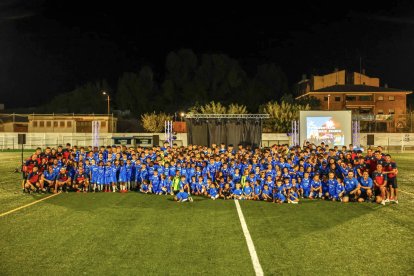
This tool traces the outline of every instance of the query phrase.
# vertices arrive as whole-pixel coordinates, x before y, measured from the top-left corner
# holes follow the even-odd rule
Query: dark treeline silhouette
[[[172,114],[181,110],[185,110],[196,104],[203,104],[213,100],[224,104],[235,103],[246,105],[249,112],[257,112],[260,105],[271,100],[278,100],[290,92],[287,79],[280,67],[273,63],[261,64],[252,73],[248,74],[239,61],[224,54],[206,54],[196,55],[192,50],[182,49],[168,53],[166,59],[164,76],[160,76],[150,66],[142,66],[138,72],[125,72],[119,78],[116,87],[110,87],[105,80],[92,81],[82,85],[70,92],[56,96],[48,103],[41,106],[38,111],[43,112],[106,113],[107,109],[106,102],[106,97],[102,96],[102,91],[109,91],[111,98],[111,110],[130,111],[131,116],[136,116],[147,112],[160,111]]]

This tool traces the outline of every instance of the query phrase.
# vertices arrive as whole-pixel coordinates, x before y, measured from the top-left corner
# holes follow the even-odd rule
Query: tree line
[[[162,77],[149,66],[142,66],[138,72],[125,72],[119,78],[116,85],[111,86],[104,80],[92,81],[78,87],[72,91],[56,96],[49,102],[39,108],[39,112],[72,113],[106,113],[106,97],[102,96],[102,91],[109,91],[111,98],[111,112],[114,110],[129,111],[131,117],[136,117],[146,113],[162,111],[171,114],[180,111],[185,111],[194,106],[206,104],[213,101],[226,105],[233,103],[245,106],[248,112],[255,113],[259,111],[260,105],[270,101],[279,100],[285,95],[291,103],[294,98],[288,96],[291,92],[287,79],[280,67],[273,63],[263,64],[257,66],[256,70],[248,74],[238,61],[224,54],[204,54],[197,56],[191,49],[182,49],[177,51],[172,51],[167,55],[165,65],[165,73]]]

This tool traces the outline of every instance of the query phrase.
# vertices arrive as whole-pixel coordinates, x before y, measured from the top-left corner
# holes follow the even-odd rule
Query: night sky
[[[108,4],[92,1],[0,0],[0,102],[5,103],[7,108],[30,107],[45,103],[57,94],[68,92],[88,81],[107,79],[112,87],[116,87],[116,81],[123,72],[138,71],[141,66],[148,65],[152,67],[158,79],[163,80],[166,55],[171,51],[186,48],[193,49],[196,54],[209,53],[223,53],[238,60],[247,73],[253,72],[258,64],[274,62],[285,72],[291,85],[300,80],[302,74],[321,74],[329,72],[336,68],[359,71],[360,59],[368,75],[381,78],[381,85],[388,83],[390,87],[414,90],[414,5],[409,1],[381,4],[369,7],[360,1],[324,2],[300,4],[293,0],[290,7],[275,7],[250,1],[249,6],[234,5],[230,7],[210,2],[195,2],[188,6],[166,5],[159,2],[152,6],[142,5],[140,1],[112,1]]]

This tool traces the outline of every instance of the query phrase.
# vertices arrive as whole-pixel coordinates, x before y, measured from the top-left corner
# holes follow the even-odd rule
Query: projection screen
[[[302,146],[305,140],[318,145],[319,145],[323,142],[331,147],[336,146],[349,145],[352,141],[352,111],[300,111],[300,142]]]

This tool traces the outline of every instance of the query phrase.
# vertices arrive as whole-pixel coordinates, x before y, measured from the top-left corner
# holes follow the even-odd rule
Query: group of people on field
[[[362,202],[366,201],[384,204],[390,202],[398,203],[397,166],[389,154],[384,153],[382,147],[374,149],[369,148],[364,153],[360,150],[354,150],[353,145],[331,148],[323,143],[316,145],[307,142],[302,146],[275,145],[271,147],[256,148],[240,145],[236,147],[224,144],[208,146],[189,145],[185,147],[170,146],[166,142],[163,147],[157,146],[150,148],[117,146],[79,147],[68,144],[64,147],[38,149],[23,163],[23,190],[28,193],[37,192],[41,193],[75,192],[123,192],[137,191],[148,194],[165,195],[173,194],[176,201],[192,201],[192,195],[208,197],[214,200],[219,198],[224,199],[251,200],[298,204],[302,198],[330,200],[344,202],[355,201]]]

